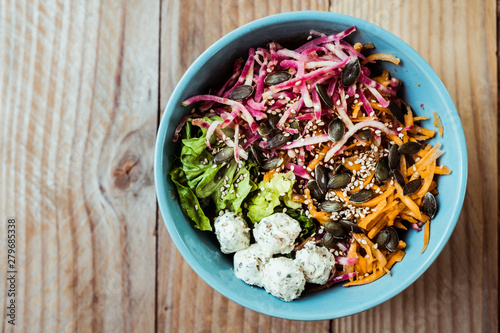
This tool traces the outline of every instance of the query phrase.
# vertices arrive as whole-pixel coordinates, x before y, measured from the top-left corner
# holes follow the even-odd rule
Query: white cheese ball
[[[226,212],[225,214],[216,218],[214,223],[215,233],[220,244],[221,250],[223,253],[228,254],[233,253],[248,248],[250,244],[250,230],[242,217],[230,212]]]
[[[303,271],[307,282],[324,285],[328,280],[335,265],[335,257],[327,248],[318,246],[311,242],[308,242],[303,249],[296,252],[296,261]]]
[[[234,256],[234,270],[236,277],[242,280],[246,283],[251,285],[255,285],[259,287],[263,287],[262,282],[262,271],[265,265],[270,259],[270,255],[264,252],[258,244],[255,243],[246,249],[238,251]]]
[[[271,254],[276,254],[278,253],[285,254],[289,253],[293,250],[295,241],[301,231],[300,225],[298,221],[283,213],[276,213],[264,218],[260,222],[256,224],[253,233],[256,241],[261,246],[263,250]]]
[[[299,297],[304,289],[306,281],[304,274],[298,265],[295,260],[283,257],[276,258],[271,258],[264,268],[262,274],[262,282],[265,289],[268,293],[285,301],[289,302]]]

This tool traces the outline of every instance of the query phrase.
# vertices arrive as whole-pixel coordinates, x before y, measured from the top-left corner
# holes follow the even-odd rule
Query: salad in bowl
[[[451,174],[451,169],[437,163],[443,152],[439,143],[432,145],[426,142],[436,135],[436,131],[422,126],[421,121],[430,119],[419,115],[398,95],[399,79],[378,68],[378,62],[400,63],[400,59],[391,54],[377,52],[374,43],[348,43],[345,38],[357,31],[354,25],[345,30],[332,34],[311,30],[302,45],[292,49],[272,40],[264,46],[249,49],[246,58],[235,58],[232,73],[221,87],[212,87],[209,93],[192,96],[181,103],[192,111],[183,117],[175,129],[172,142],[181,141],[180,151],[170,167],[169,175],[176,187],[180,206],[198,230],[215,233],[222,253],[233,256],[235,276],[248,284],[263,288],[269,293],[284,301],[292,301],[306,292],[318,291],[340,282],[345,286],[368,284],[390,273],[392,266],[404,259],[406,245],[401,236],[407,229],[424,230],[423,253],[429,241],[430,221],[437,213],[438,175]],[[437,115],[434,123],[442,136],[443,129]]]

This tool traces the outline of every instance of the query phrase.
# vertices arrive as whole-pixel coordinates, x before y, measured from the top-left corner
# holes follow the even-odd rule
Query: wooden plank
[[[157,116],[159,1],[118,3],[114,1],[6,1],[0,7],[1,26],[0,81],[1,139],[2,162],[0,166],[0,200],[2,227],[0,246],[5,249],[4,223],[9,217],[17,220],[17,260],[16,327],[2,320],[2,332],[121,332],[136,331],[153,332],[155,323],[155,238],[156,213],[152,167]],[[6,291],[1,287],[0,296],[2,303],[0,314],[5,319]],[[4,282],[4,267],[0,275]]]
[[[213,290],[193,272],[180,255],[171,241],[160,217],[159,221],[158,274],[158,332],[279,332],[283,331],[296,332],[327,332],[329,328],[329,321],[315,322],[296,322],[268,317],[244,308],[225,298]],[[307,9],[326,10],[328,5],[327,1],[242,1],[236,2],[227,0],[216,2],[190,0],[188,1],[168,1],[162,3],[161,34],[161,52],[160,105],[164,107],[177,82],[190,64],[208,47],[219,38],[234,29],[257,18],[285,11]]]
[[[377,332],[425,332],[434,330],[460,332],[498,332],[498,252],[498,173],[497,128],[493,124],[498,124],[497,105],[497,34],[495,30],[496,12],[494,1],[378,1],[355,2],[347,1],[332,1],[330,10],[356,16],[381,26],[399,36],[417,50],[430,64],[442,79],[456,105],[462,120],[467,141],[469,160],[469,179],[467,193],[461,217],[450,241],[436,261],[424,275],[405,291],[391,300],[364,313],[333,321],[333,332],[350,332],[354,330]]]

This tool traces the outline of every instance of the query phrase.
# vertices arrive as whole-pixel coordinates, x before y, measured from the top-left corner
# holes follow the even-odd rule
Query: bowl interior
[[[441,251],[453,231],[461,209],[465,192],[467,169],[465,139],[458,114],[449,95],[434,71],[414,50],[398,38],[377,26],[349,16],[323,12],[296,12],[276,15],[255,21],[228,34],[205,51],[186,72],[171,96],[162,119],[157,139],[155,170],[155,178],[159,205],[167,228],[178,249],[189,264],[209,285],[228,298],[248,308],[271,316],[300,320],[319,320],[336,318],[360,312],[383,302],[405,289],[425,271]],[[447,165],[453,173],[439,178],[439,212],[431,224],[431,236],[429,246],[423,254],[419,253],[423,243],[423,232],[406,232],[407,253],[403,261],[393,267],[391,277],[387,275],[375,282],[364,286],[345,288],[339,285],[317,293],[305,295],[296,301],[286,303],[268,294],[262,289],[249,286],[235,277],[232,268],[232,256],[224,255],[220,252],[217,241],[212,234],[195,229],[182,212],[175,198],[175,187],[168,178],[168,169],[179,147],[171,141],[174,129],[183,115],[191,109],[181,106],[182,101],[194,95],[207,92],[210,87],[215,86],[230,75],[234,59],[241,56],[246,59],[248,48],[263,46],[270,40],[275,40],[286,46],[293,46],[304,42],[311,28],[329,34],[346,29],[353,24],[358,30],[347,39],[351,42],[374,42],[377,51],[391,53],[402,59],[400,66],[382,62],[381,66],[404,83],[400,93],[405,101],[409,103],[417,115],[431,117],[423,124],[428,128],[432,128],[432,111],[436,110],[439,114],[444,128],[444,138],[437,137],[431,140],[432,144],[440,142],[446,152],[440,159],[440,163]]]

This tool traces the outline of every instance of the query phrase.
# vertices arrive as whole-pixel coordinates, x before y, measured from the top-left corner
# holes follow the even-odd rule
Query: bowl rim
[[[442,251],[454,230],[462,209],[467,185],[468,163],[467,152],[464,132],[457,109],[449,93],[439,77],[426,60],[404,41],[390,32],[368,21],[344,14],[320,11],[298,11],[271,15],[250,22],[226,34],[204,51],[189,67],[178,82],[171,95],[162,115],[158,129],[156,140],[154,162],[154,176],[157,199],[161,214],[171,238],[184,259],[197,274],[202,279],[215,290],[232,301],[251,310],[267,315],[282,319],[314,321],[319,320],[329,320],[355,314],[367,310],[388,300],[400,293],[416,281],[430,266]],[[433,251],[422,265],[405,279],[404,283],[380,297],[363,302],[357,307],[348,311],[336,311],[329,316],[319,315],[309,311],[298,313],[292,310],[293,318],[278,309],[267,311],[252,304],[238,300],[228,291],[220,287],[221,283],[203,273],[203,268],[194,258],[183,242],[174,226],[165,217],[167,213],[166,202],[169,195],[168,190],[164,186],[162,167],[163,151],[167,141],[166,134],[169,125],[166,119],[167,110],[174,107],[173,102],[182,93],[180,88],[186,80],[199,70],[202,65],[217,51],[232,41],[258,28],[270,25],[305,20],[332,21],[346,22],[362,30],[369,29],[383,35],[406,54],[412,56],[423,68],[430,81],[438,87],[443,98],[443,104],[454,116],[458,139],[461,145],[462,160],[460,161],[461,173],[457,175],[460,182],[460,189],[458,197],[458,203],[449,219],[449,224]]]

